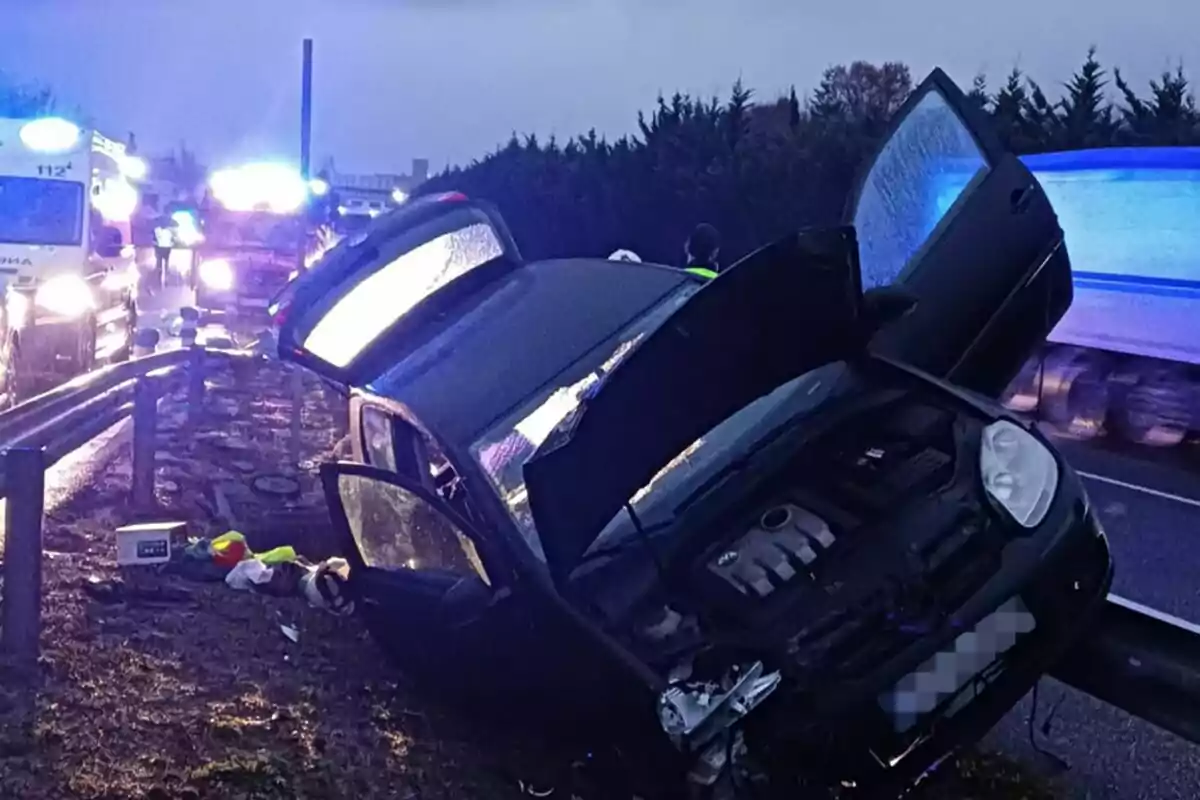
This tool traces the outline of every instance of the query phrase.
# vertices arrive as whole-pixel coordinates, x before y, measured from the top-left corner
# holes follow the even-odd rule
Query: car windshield
[[[674,518],[676,511],[704,487],[718,477],[727,466],[758,447],[764,438],[801,417],[809,415],[833,396],[847,370],[845,362],[838,361],[819,367],[782,385],[772,392],[759,398],[725,419],[675,457],[629,500],[644,529],[659,528]],[[617,546],[636,532],[626,511],[622,510],[616,514],[585,553],[585,557]]]
[[[638,318],[609,343],[597,346],[586,356],[560,373],[562,379],[551,383],[524,402],[516,412],[492,427],[470,447],[472,457],[480,464],[532,550],[543,561],[544,553],[530,512],[523,470],[524,465],[557,426],[569,417],[589,394],[599,388],[599,383],[644,337],[655,329],[699,289],[701,285],[688,283],[668,295],[666,299]]]
[[[84,195],[84,185],[74,182],[9,176],[0,178],[0,243],[16,244],[65,246],[78,245],[82,242]]]

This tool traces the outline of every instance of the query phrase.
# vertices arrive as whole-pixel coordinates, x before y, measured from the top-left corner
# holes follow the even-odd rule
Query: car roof
[[[448,315],[450,321],[417,348],[398,348],[398,360],[367,385],[367,392],[403,403],[422,424],[449,446],[465,446],[548,384],[560,385],[581,379],[609,354],[617,336],[627,325],[683,286],[696,281],[681,270],[663,266],[593,259],[571,259],[527,263]]]

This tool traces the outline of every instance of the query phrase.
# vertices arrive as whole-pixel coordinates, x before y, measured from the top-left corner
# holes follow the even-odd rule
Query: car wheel
[[[78,343],[78,351],[76,357],[76,364],[79,375],[92,370],[96,364],[97,332],[97,322],[94,315],[89,315],[82,321]]]
[[[3,367],[3,375],[0,379],[3,390],[0,395],[3,399],[0,405],[6,409],[17,405],[30,397],[32,393],[32,389],[23,357],[19,339],[14,335],[9,337],[4,347],[0,362]]]
[[[111,359],[115,363],[128,361],[132,356],[135,338],[138,328],[138,313],[136,301],[128,300],[126,308],[126,342]]]

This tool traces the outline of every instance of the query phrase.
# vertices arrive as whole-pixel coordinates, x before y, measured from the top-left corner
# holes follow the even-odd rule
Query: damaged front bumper
[[[949,756],[977,741],[1027,693],[1085,628],[1086,621],[1105,598],[1112,581],[1112,560],[1104,534],[1083,497],[1060,498],[1057,511],[1044,523],[1056,531],[1042,548],[1016,556],[1032,560],[1019,583],[997,577],[984,586],[944,625],[870,671],[851,680],[824,680],[805,687],[792,674],[766,673],[760,664],[741,668],[748,680],[727,684],[752,687],[754,713],[728,713],[745,705],[736,690],[723,697],[692,686],[688,702],[713,709],[693,730],[708,732],[681,742],[678,728],[683,714],[664,714],[664,705],[687,708],[677,684],[665,692],[659,706],[664,728],[694,760],[690,781],[709,787],[731,773],[746,781],[762,781],[785,795],[806,788],[836,788],[845,796],[891,798],[899,795]]]

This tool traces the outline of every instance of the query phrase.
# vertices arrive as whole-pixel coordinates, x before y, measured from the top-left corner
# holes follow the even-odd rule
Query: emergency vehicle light
[[[68,151],[75,147],[79,140],[82,132],[78,126],[67,120],[55,117],[49,117],[30,121],[19,130],[19,137],[26,147],[37,152],[52,153]]]

